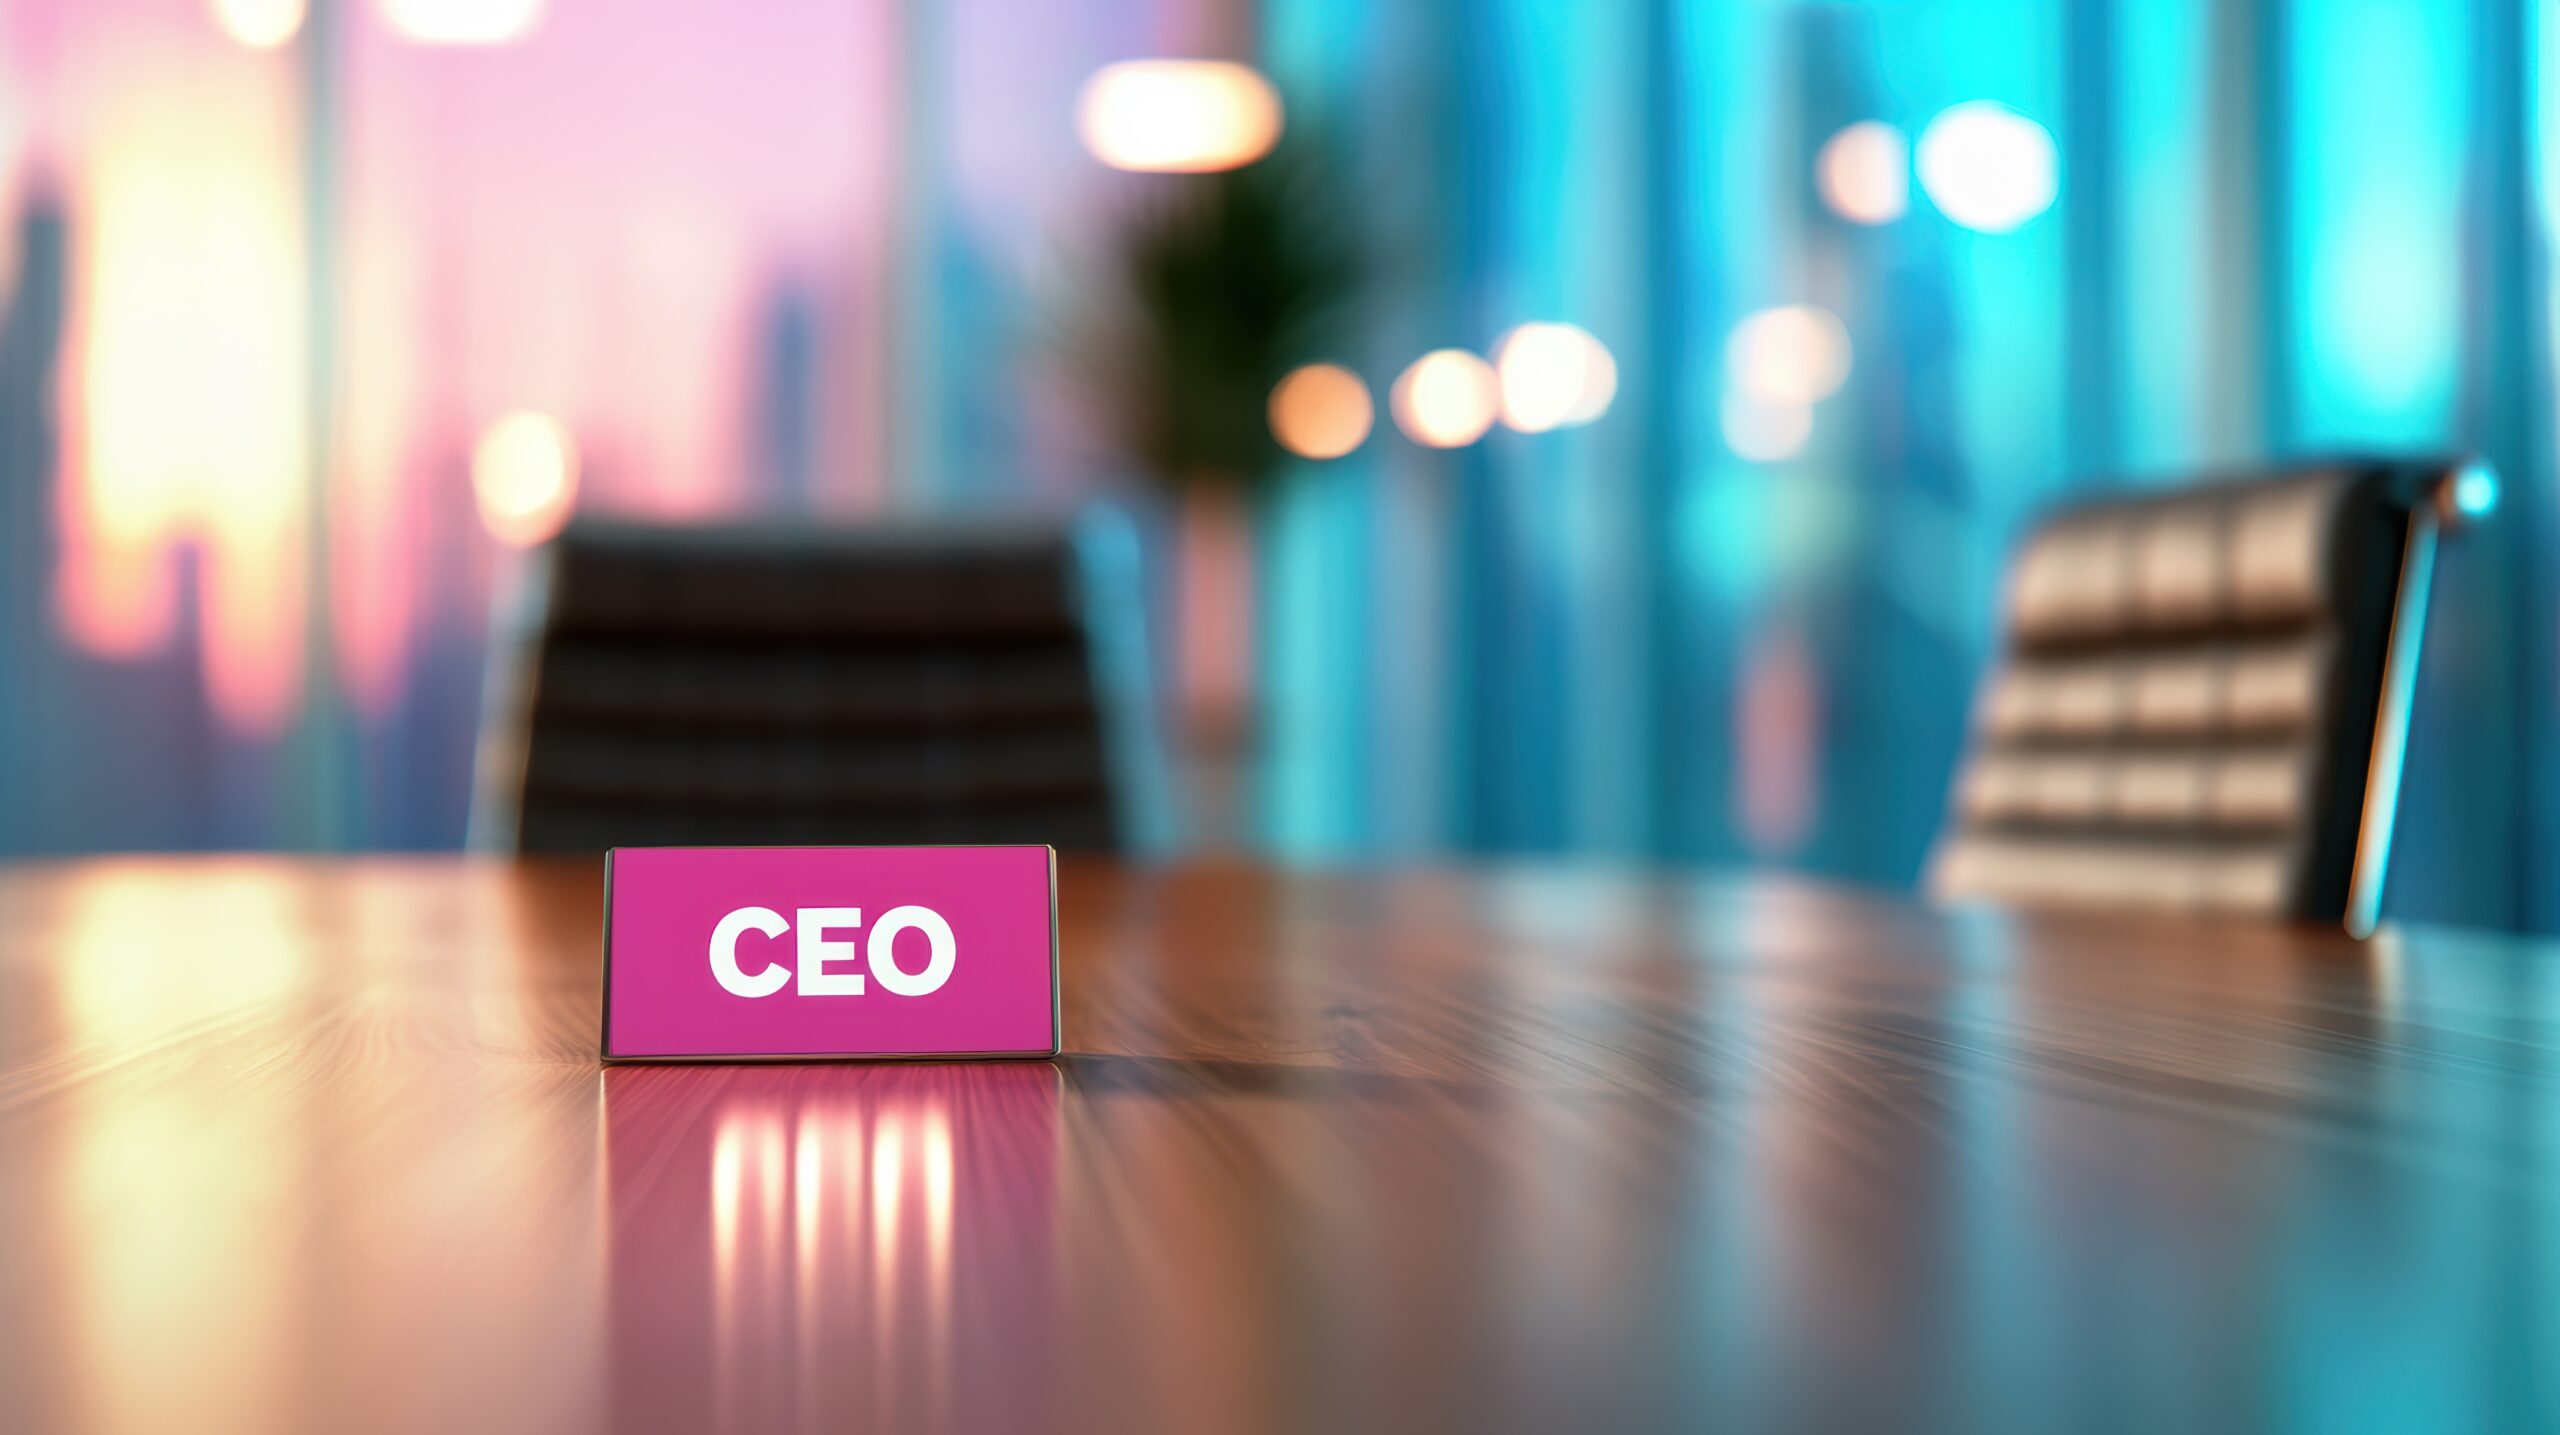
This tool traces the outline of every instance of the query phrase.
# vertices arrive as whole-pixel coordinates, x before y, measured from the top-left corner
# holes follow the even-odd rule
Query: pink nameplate
[[[606,1061],[1055,1056],[1060,1048],[1054,851],[1044,845],[977,847],[819,847],[621,848],[607,854],[603,1056]]]

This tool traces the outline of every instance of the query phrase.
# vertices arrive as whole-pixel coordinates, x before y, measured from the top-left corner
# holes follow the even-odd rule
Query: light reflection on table
[[[611,1324],[607,1370],[617,1428],[800,1428],[859,1412],[883,1428],[1033,1428],[1053,1284],[1060,1076],[1048,1063],[959,1065],[616,1067],[602,1073]],[[960,1329],[992,1360],[965,1371],[956,1356]]]

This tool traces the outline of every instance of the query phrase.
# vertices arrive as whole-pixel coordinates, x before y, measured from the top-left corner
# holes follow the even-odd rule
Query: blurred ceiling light
[[[1432,351],[1419,358],[1398,377],[1391,391],[1391,409],[1400,428],[1418,443],[1437,448],[1460,448],[1478,441],[1494,423],[1500,400],[1498,380],[1491,365],[1473,353],[1453,348]]]
[[[1518,432],[1533,433],[1590,422],[1605,413],[1614,397],[1618,378],[1613,357],[1598,339],[1576,326],[1563,323],[1526,323],[1514,329],[1498,346],[1496,359],[1503,421]]]
[[[574,500],[578,477],[578,456],[574,439],[559,421],[544,414],[523,412],[503,416],[483,433],[473,455],[472,478],[483,523],[494,537],[509,546],[530,547],[550,539],[565,522]]]
[[[1727,393],[1722,408],[1722,429],[1728,447],[1737,456],[1751,462],[1772,462],[1793,457],[1802,451],[1811,435],[1813,416],[1810,403],[1784,400],[1767,401],[1742,392]]]
[[[1882,122],[1867,120],[1848,125],[1827,141],[1817,156],[1817,185],[1826,204],[1840,217],[1862,225],[1880,225],[1900,218],[1908,208],[1910,149],[1903,132]]]
[[[1316,363],[1294,370],[1275,387],[1268,402],[1269,421],[1277,441],[1292,454],[1311,459],[1335,459],[1356,450],[1370,433],[1374,419],[1374,405],[1364,383],[1348,369],[1329,363]]]
[[[1727,344],[1728,378],[1738,391],[1767,404],[1811,404],[1836,392],[1851,371],[1851,343],[1842,322],[1828,311],[1813,305],[1788,305],[1757,311],[1737,324]]]
[[[1087,80],[1078,99],[1078,126],[1085,146],[1101,162],[1117,169],[1148,172],[1208,172],[1234,169],[1262,157],[1276,142],[1283,127],[1282,103],[1271,84],[1248,66],[1223,61],[1152,59],[1106,65]]]
[[[2056,199],[2059,163],[2053,136],[2034,120],[1994,101],[1978,100],[1955,105],[1939,113],[1922,132],[1917,149],[1917,167],[1923,187],[1940,210],[1961,225],[1986,233],[2006,233],[2044,212]]]
[[[306,15],[306,0],[211,0],[210,8],[217,24],[229,38],[252,49],[271,49],[287,43],[298,33]]]
[[[383,15],[395,31],[415,42],[449,45],[495,45],[513,42],[529,34],[542,17],[545,0],[381,0]]]

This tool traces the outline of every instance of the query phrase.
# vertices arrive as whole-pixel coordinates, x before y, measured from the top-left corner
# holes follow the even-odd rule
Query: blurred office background
[[[492,616],[569,512],[664,520],[1106,510],[1137,539],[1167,734],[1233,778],[1225,813],[1174,833],[1316,864],[1538,857],[1667,864],[1770,864],[1895,886],[1917,877],[1995,628],[2002,559],[2031,516],[2065,496],[2330,448],[2469,449],[2496,463],[2499,506],[2441,565],[2389,908],[2399,918],[2560,928],[2560,572],[2551,561],[2553,32],[2534,0],[1953,0],[1859,4],[1647,0],[0,0],[0,277],[0,854],[180,848],[442,849],[464,842]],[[1243,364],[1334,364],[1241,404],[1249,439],[1151,431],[1114,334],[1219,319],[1171,277],[1240,267],[1290,296]],[[1245,67],[1108,70],[1158,56]]]

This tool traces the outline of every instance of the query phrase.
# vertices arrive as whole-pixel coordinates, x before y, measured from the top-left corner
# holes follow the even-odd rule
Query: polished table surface
[[[2360,946],[2331,936],[2091,920],[2019,921],[1774,880],[1646,879],[1570,871],[1332,876],[1068,866],[1063,891],[1066,1045],[1055,1064],[601,1068],[596,1060],[600,883],[595,865],[208,857],[0,867],[0,1430],[1376,1429],[2560,1429],[2560,952],[2486,935],[2403,931]]]

